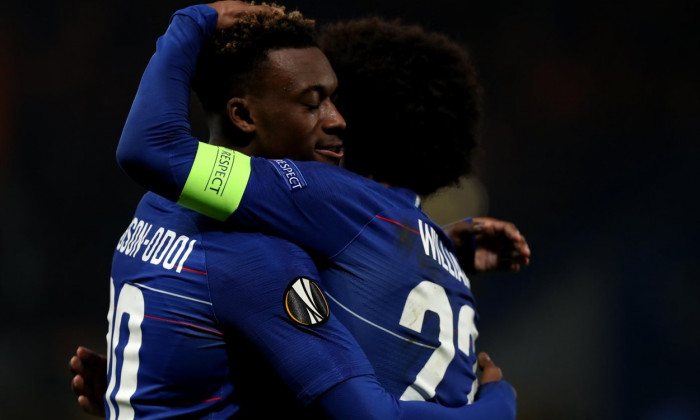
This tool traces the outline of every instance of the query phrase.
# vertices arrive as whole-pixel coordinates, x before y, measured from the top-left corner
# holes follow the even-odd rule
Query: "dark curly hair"
[[[423,196],[428,196],[441,188],[458,183],[460,177],[471,172],[471,157],[476,146],[482,111],[482,94],[468,50],[443,34],[426,32],[419,26],[405,24],[398,20],[385,20],[375,17],[323,25],[320,30],[319,45],[329,59],[338,77],[339,83],[337,106],[349,124],[344,136],[346,151],[345,168],[378,181],[408,188]]]
[[[250,14],[239,19],[232,27],[217,31],[205,42],[200,53],[192,85],[205,113],[220,113],[225,111],[228,100],[246,91],[256,79],[257,70],[266,60],[268,51],[289,48],[317,47],[315,20],[305,18],[299,11],[286,12],[283,7],[273,3],[272,5],[283,10]]]

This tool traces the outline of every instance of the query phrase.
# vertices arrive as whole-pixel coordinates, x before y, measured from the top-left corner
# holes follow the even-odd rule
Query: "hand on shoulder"
[[[285,9],[262,4],[253,4],[247,1],[229,0],[223,0],[211,3],[207,3],[207,6],[214,8],[218,14],[217,29],[223,29],[232,26],[241,16],[252,13],[257,13],[267,11],[276,11],[283,13]]]

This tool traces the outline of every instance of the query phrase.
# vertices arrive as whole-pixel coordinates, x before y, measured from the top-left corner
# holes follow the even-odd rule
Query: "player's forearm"
[[[156,51],[145,70],[121,136],[117,151],[117,161],[126,173],[143,187],[176,201],[184,185],[197,149],[199,141],[191,135],[189,117],[190,82],[196,66],[197,57],[204,41],[216,27],[217,15],[215,10],[204,4],[183,9],[175,13],[165,34],[158,39]]]
[[[424,420],[436,419],[447,420],[514,420],[516,416],[515,394],[511,386],[505,381],[493,382],[482,386],[479,397],[475,403],[458,407],[448,407],[433,403],[422,401],[398,401],[385,391],[373,376],[362,376],[343,382],[327,392],[315,402],[315,408],[320,409],[326,417],[336,420],[355,419],[359,418],[368,419],[379,419]]]

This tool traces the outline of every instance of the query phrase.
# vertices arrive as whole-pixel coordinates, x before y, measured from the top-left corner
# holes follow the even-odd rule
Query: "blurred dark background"
[[[447,207],[461,205],[464,212],[514,221],[526,236],[533,251],[532,265],[515,275],[498,274],[472,278],[481,316],[479,347],[489,352],[518,392],[519,420],[580,419],[700,420],[700,289],[698,278],[700,226],[697,207],[699,146],[698,3],[689,1],[643,2],[561,2],[534,0],[526,7],[515,1],[488,2],[365,0],[343,3],[318,0],[287,0],[280,2],[322,22],[374,13],[443,31],[470,47],[487,95],[484,152],[478,159],[476,176],[428,206],[437,219],[453,217]],[[3,3],[0,9],[0,273],[1,344],[0,417],[10,419],[84,419],[70,388],[69,359],[79,343],[104,352],[110,263],[112,251],[142,192],[115,164],[115,148],[142,71],[173,11],[192,3],[183,1],[40,1]]]

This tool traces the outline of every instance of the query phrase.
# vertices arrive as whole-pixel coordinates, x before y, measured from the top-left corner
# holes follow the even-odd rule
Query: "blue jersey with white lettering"
[[[471,401],[476,390],[476,355],[474,343],[478,335],[476,310],[468,279],[456,260],[453,244],[441,228],[420,210],[416,194],[402,188],[388,188],[368,179],[328,164],[251,158],[250,176],[241,201],[229,222],[287,238],[302,246],[311,254],[322,258],[319,267],[332,310],[358,340],[388,391],[404,400],[428,400],[451,406],[461,405]]]
[[[286,241],[256,233],[226,232],[221,224],[149,192],[143,198],[115,250],[111,278],[108,344],[108,387],[106,401],[106,418],[232,418],[261,418],[284,407],[288,410],[300,409],[331,387],[349,378],[374,373],[363,353],[344,327],[329,313],[323,296],[316,285],[318,274],[312,260],[298,247]]]
[[[137,417],[157,418],[178,415],[200,418],[208,407],[210,418],[228,418],[233,412],[263,414],[280,406],[295,407],[294,401],[288,402],[278,383],[287,384],[304,403],[315,401],[336,418],[465,418],[511,419],[515,417],[515,395],[506,381],[481,386],[477,403],[466,405],[476,392],[474,345],[477,317],[468,281],[455,259],[453,246],[442,230],[420,211],[416,195],[406,189],[388,188],[329,165],[252,158],[251,175],[238,209],[225,226],[150,194],[145,197],[115,252],[111,319],[108,409],[122,413],[116,402],[133,407]],[[117,159],[127,173],[143,186],[173,200],[180,196],[200,143],[189,131],[189,83],[203,39],[216,28],[216,13],[206,5],[197,5],[177,11],[146,69],[119,143]],[[301,249],[254,233],[240,233],[243,229],[272,233],[298,242],[314,256],[328,293],[330,315],[323,310],[325,299],[313,282],[316,274]],[[390,397],[380,389],[362,352],[337,322],[341,317],[364,348]],[[395,400],[431,400],[444,405]],[[445,409],[446,405],[461,406],[459,410]]]

